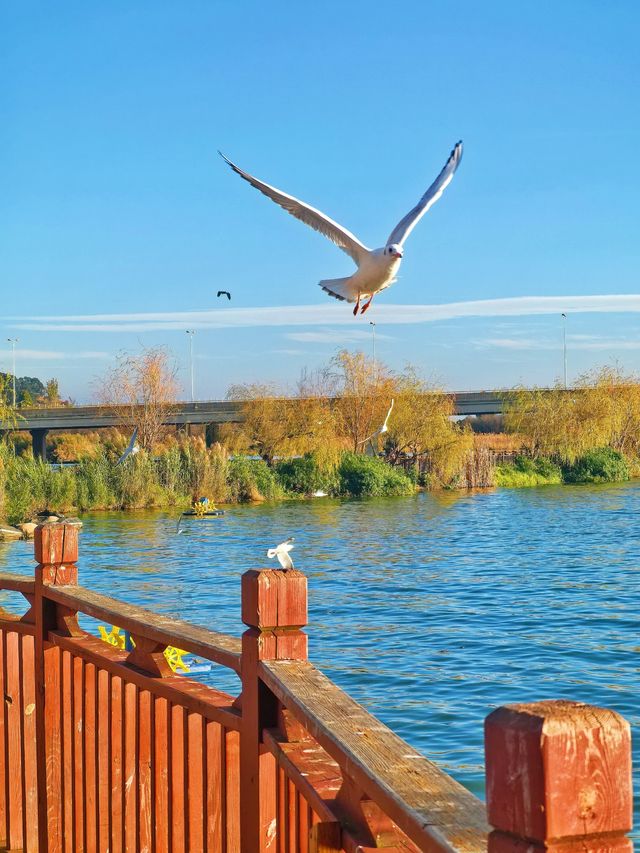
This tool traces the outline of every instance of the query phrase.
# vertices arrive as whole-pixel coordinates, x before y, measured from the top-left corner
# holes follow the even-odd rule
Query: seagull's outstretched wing
[[[444,167],[436,179],[428,189],[414,208],[399,222],[390,235],[387,241],[387,245],[396,244],[402,245],[420,219],[441,196],[444,190],[451,181],[462,157],[463,147],[461,140],[454,147]]]
[[[221,156],[235,172],[257,189],[289,213],[325,236],[342,249],[359,265],[362,259],[369,251],[353,234],[318,210],[272,186],[263,182],[242,170],[226,157],[222,152],[218,152]]]
[[[136,443],[138,432],[137,426],[134,430],[129,443],[127,447],[122,455],[115,464],[117,465],[121,464],[128,456],[137,451],[136,447]]]
[[[357,443],[362,444],[370,441],[378,436],[387,432],[388,430],[388,421],[391,415],[394,405],[394,398],[391,401],[390,407],[386,415],[383,425],[377,430],[369,436]]]
[[[283,569],[293,569],[294,565],[291,557],[289,553],[293,547],[294,538],[292,537],[279,544],[276,548],[268,549],[267,553],[267,557],[271,559],[277,557],[278,561]]]

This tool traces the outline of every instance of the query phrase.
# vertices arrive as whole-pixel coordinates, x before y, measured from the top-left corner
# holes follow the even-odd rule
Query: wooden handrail
[[[0,572],[0,590],[16,591],[24,594],[33,595],[35,584],[33,576],[22,575],[4,572]]]
[[[461,785],[410,746],[345,693],[312,665],[305,661],[263,661],[260,665],[260,677],[267,686],[296,717],[313,737],[366,793],[380,805],[394,822],[424,851],[451,851],[475,853],[486,850],[488,828],[484,804]]]
[[[138,607],[92,591],[81,586],[48,586],[44,592],[46,598],[71,609],[115,625],[134,634],[168,645],[173,645],[236,671],[240,672],[241,644],[239,640],[231,636],[206,629],[181,620]]]

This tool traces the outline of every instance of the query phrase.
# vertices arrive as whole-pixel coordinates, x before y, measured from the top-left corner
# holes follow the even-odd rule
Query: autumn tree
[[[165,348],[144,348],[140,354],[121,353],[117,357],[115,365],[101,380],[98,394],[100,401],[114,412],[123,425],[128,425],[138,430],[137,441],[142,449],[151,450],[160,439],[164,431],[164,425],[175,404],[179,388],[176,376],[176,368]]]
[[[275,385],[264,383],[246,383],[233,385],[228,389],[227,399],[241,404],[243,420],[240,424],[225,425],[225,429],[221,429],[221,437],[227,447],[233,452],[255,453],[269,463],[277,456],[290,454],[292,447],[293,430],[292,423],[292,401],[288,396],[279,391]]]
[[[332,359],[329,371],[332,377],[335,396],[335,421],[339,432],[347,441],[353,452],[364,451],[366,439],[382,426],[396,389],[395,380],[390,371],[378,361],[374,361],[361,352],[351,353],[344,349]]]
[[[506,423],[508,431],[520,433],[527,439],[534,456],[551,456],[569,464],[592,449],[609,446],[635,460],[640,452],[640,379],[634,375],[625,375],[618,368],[604,367],[581,376],[570,391],[558,385],[551,389],[518,389],[512,394],[507,406]]]

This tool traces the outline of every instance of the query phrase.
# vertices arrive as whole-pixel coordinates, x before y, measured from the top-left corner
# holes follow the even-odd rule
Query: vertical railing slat
[[[172,834],[172,853],[181,853],[186,850],[186,811],[188,804],[186,792],[185,753],[185,709],[178,705],[171,705],[171,806],[172,822],[171,826]]]
[[[99,669],[97,676],[97,742],[98,754],[97,775],[98,835],[98,848],[101,853],[106,853],[110,848],[110,826],[111,822],[110,803],[111,780],[110,775],[110,718],[111,714],[110,697],[110,675],[105,669]]]
[[[138,840],[138,800],[137,796],[138,780],[137,730],[138,722],[138,687],[133,683],[124,683],[124,770],[123,774],[124,794],[124,851],[135,851]]]
[[[170,839],[169,835],[171,822],[170,812],[169,781],[169,704],[167,700],[161,697],[155,697],[154,724],[155,806],[155,832],[154,837],[155,853],[169,853],[170,847]]]
[[[20,660],[19,637],[14,631],[7,634],[7,672],[5,702],[7,706],[7,756],[10,772],[8,806],[9,824],[8,840],[9,848],[22,849],[24,845],[23,824],[23,779],[24,769],[22,757],[22,713],[21,702],[22,694],[20,680]]]
[[[37,772],[36,725],[35,645],[33,636],[23,635],[21,641],[22,680],[23,700],[23,724],[24,778],[25,798],[24,806],[25,822],[25,849],[29,852],[38,850],[38,787]],[[55,769],[59,772],[59,765]]]
[[[111,707],[110,730],[111,772],[110,786],[111,788],[110,801],[111,831],[111,840],[110,853],[121,853],[125,850],[124,843],[124,783],[123,779],[124,765],[124,722],[123,718],[124,692],[122,686],[122,679],[118,676],[112,676],[111,681]]]

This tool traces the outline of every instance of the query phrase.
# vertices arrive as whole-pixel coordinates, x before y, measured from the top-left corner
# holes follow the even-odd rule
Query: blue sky
[[[617,362],[628,370],[640,370],[640,300],[638,283],[639,109],[640,62],[637,49],[640,8],[635,2],[408,2],[399,7],[360,3],[92,2],[23,2],[0,7],[0,282],[3,306],[0,369],[11,368],[8,337],[18,337],[18,374],[59,377],[63,391],[79,401],[91,401],[96,380],[118,352],[163,343],[174,354],[186,387],[189,345],[184,329],[196,328],[196,396],[220,397],[231,382],[266,380],[294,383],[302,368],[325,363],[339,347],[371,348],[371,320],[376,321],[378,356],[397,369],[410,362],[452,390],[551,382],[562,374],[562,311],[566,311],[570,377],[598,364]],[[408,239],[399,280],[359,319],[319,290],[318,280],[351,274],[352,261],[324,238],[293,219],[231,173],[215,152],[219,148],[252,173],[312,203],[351,229],[368,245],[382,245],[391,229],[423,193],[460,137],[466,153],[454,181]],[[232,302],[215,299],[218,288],[231,290]]]

